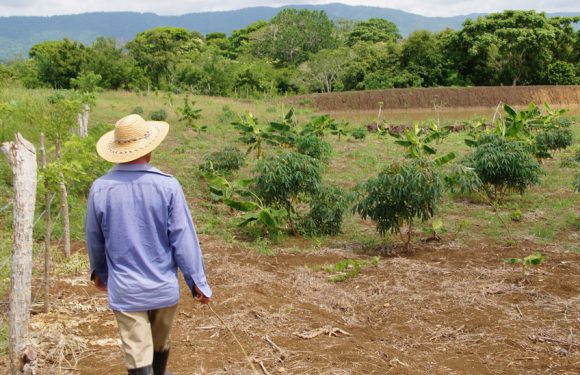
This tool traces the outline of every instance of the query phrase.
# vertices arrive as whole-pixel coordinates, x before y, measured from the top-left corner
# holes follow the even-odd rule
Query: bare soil
[[[384,110],[409,109],[421,108],[428,109],[491,107],[495,107],[501,102],[513,105],[527,105],[532,102],[539,104],[546,102],[556,106],[567,106],[580,104],[580,84],[571,86],[510,86],[488,87],[450,87],[374,90],[315,94],[292,97],[287,100],[296,105],[303,105],[312,106],[321,111],[378,110],[382,101]]]
[[[298,241],[292,248],[280,249],[278,256],[268,257],[226,243],[220,238],[201,237],[209,279],[215,294],[212,307],[239,340],[259,374],[578,374],[580,369],[580,255],[560,250],[556,247],[542,248],[527,242],[509,246],[464,239],[460,242],[447,239],[437,243],[417,243],[413,254],[389,247],[366,250],[364,255],[349,243],[336,244],[335,248],[301,249]],[[107,307],[106,296],[90,285],[84,275],[59,278],[54,284],[55,300],[51,314],[34,314],[32,328],[39,350],[39,374],[126,374],[113,316]],[[177,374],[252,374],[252,368],[232,335],[208,307],[194,303],[186,287],[182,287],[182,296],[173,335],[170,370]],[[376,254],[381,257],[377,266],[365,266],[357,277],[338,283],[328,282],[330,274],[315,267],[349,258],[367,259]],[[504,264],[502,258],[527,255],[536,250],[545,252],[546,262],[523,277],[520,269]]]

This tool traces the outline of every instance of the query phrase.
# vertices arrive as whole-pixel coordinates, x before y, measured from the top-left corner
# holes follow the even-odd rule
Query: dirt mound
[[[296,105],[311,105],[323,111],[350,110],[378,110],[380,101],[385,109],[438,108],[461,107],[493,107],[502,102],[512,105],[526,105],[532,102],[539,104],[545,102],[554,105],[580,105],[580,85],[574,86],[546,86],[484,87],[438,88],[391,89],[383,90],[341,92],[324,94],[316,94],[294,97],[289,100]]]

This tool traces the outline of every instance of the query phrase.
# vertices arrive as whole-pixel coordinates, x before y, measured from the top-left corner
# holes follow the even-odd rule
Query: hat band
[[[150,132],[150,130],[148,130],[142,137],[125,140],[119,140],[115,139],[116,144],[117,143],[122,143],[120,144],[126,143],[138,141],[140,140],[149,138]]]

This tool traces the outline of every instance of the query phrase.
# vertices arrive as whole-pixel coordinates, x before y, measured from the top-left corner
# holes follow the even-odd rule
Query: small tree
[[[256,168],[257,176],[255,182],[255,189],[258,196],[268,205],[273,205],[287,209],[287,217],[288,223],[293,234],[297,234],[292,215],[296,213],[295,205],[301,194],[311,194],[316,192],[321,179],[321,168],[319,162],[309,156],[293,152],[285,152],[259,162]]]
[[[388,232],[402,234],[401,229],[405,224],[408,228],[405,246],[409,247],[412,236],[413,221],[418,218],[422,223],[428,220],[436,214],[442,190],[442,181],[432,161],[418,159],[403,165],[393,164],[386,168],[375,178],[371,179],[360,188],[358,201],[354,208],[354,212],[358,213],[363,219],[369,218],[375,222],[377,230],[381,236]]]
[[[190,128],[200,133],[207,130],[207,126],[199,126],[195,124],[195,121],[201,118],[202,109],[195,109],[194,107],[196,102],[193,100],[189,100],[189,91],[184,98],[184,103],[183,107],[178,107],[177,112],[181,114],[179,121],[185,121],[186,125]]]

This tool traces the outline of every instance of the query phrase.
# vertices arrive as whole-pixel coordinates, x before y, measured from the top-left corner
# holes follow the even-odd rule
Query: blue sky
[[[44,15],[67,14],[101,11],[122,11],[151,12],[163,15],[176,15],[195,12],[237,9],[255,6],[270,6],[277,7],[290,4],[319,4],[337,2],[353,5],[367,5],[398,9],[428,16],[448,16],[473,13],[484,13],[500,11],[507,9],[533,9],[550,12],[580,12],[580,0],[513,0],[509,1],[487,0],[483,1],[451,0],[408,0],[404,1],[388,0],[376,0],[358,1],[344,0],[340,1],[316,0],[311,1],[307,0],[263,0],[249,1],[227,0],[178,0],[174,1],[158,0],[15,0],[0,0],[0,16],[25,15]]]

